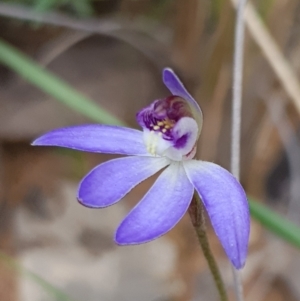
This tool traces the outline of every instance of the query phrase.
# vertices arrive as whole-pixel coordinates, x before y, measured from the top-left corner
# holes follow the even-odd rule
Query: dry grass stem
[[[282,52],[268,30],[259,17],[253,5],[248,1],[245,12],[245,23],[250,33],[254,40],[260,48],[265,56],[270,65],[283,86],[286,92],[293,102],[300,115],[300,84],[297,78],[297,75],[287,59],[284,56]],[[234,6],[237,7],[237,0],[231,0]]]

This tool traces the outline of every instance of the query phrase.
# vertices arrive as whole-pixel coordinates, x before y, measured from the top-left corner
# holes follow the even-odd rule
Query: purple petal
[[[202,112],[198,104],[195,100],[186,89],[183,84],[171,68],[165,68],[163,71],[163,82],[173,95],[179,96],[186,100],[190,102],[196,110],[201,116],[202,118]]]
[[[194,185],[202,200],[209,216],[213,227],[227,255],[235,267],[239,269],[244,266],[247,254],[250,228],[250,221],[249,208],[245,192],[239,182],[226,170],[218,165],[208,162],[192,160],[184,162],[185,170],[190,180]]]
[[[31,145],[55,146],[64,147],[83,151],[103,153],[134,155],[149,155],[145,147],[143,140],[143,133],[140,131],[128,128],[115,126],[93,124],[89,125],[83,125],[57,129],[49,132],[35,140]]]
[[[188,179],[181,163],[172,163],[159,177],[141,201],[134,208],[122,222],[117,230],[115,238],[116,243],[123,245],[144,243],[152,240],[164,234],[173,228],[183,216],[187,210],[191,201],[193,195],[194,189],[192,185]]]
[[[146,157],[126,157],[124,158],[114,159],[100,165],[93,169],[81,182],[79,186],[78,199],[83,205],[90,207],[99,208],[109,206],[117,202],[121,199],[133,188],[141,182],[157,172],[170,163],[166,158]]]

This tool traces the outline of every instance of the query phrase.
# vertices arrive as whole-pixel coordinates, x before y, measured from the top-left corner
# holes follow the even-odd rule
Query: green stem
[[[201,247],[208,264],[220,296],[220,301],[228,301],[228,299],[224,284],[222,278],[215,260],[210,248],[206,232],[203,207],[202,203],[199,199],[198,195],[194,194],[191,204],[188,211],[190,215],[193,226],[195,230]]]

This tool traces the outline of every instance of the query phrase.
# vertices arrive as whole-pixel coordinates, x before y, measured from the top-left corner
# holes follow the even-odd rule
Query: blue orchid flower
[[[193,159],[196,153],[196,144],[201,131],[203,117],[199,105],[187,91],[175,73],[167,67],[163,72],[163,82],[173,95],[166,98],[157,100],[137,114],[137,120],[143,131],[122,127],[96,124],[75,126],[53,130],[34,141],[32,145],[64,147],[83,151],[125,155],[129,156],[108,161],[96,167],[83,178],[79,186],[78,195],[79,202],[86,206],[94,208],[103,208],[114,204],[120,200],[137,185],[162,169],[164,169],[155,182],[143,198],[131,211],[120,224],[115,235],[115,242],[120,245],[130,245],[148,242],[163,235],[172,229],[180,221],[190,205],[195,189],[199,195],[210,218],[212,226],[232,264],[238,269],[244,266],[247,254],[250,224],[249,208],[246,196],[242,187],[232,174],[217,164]]]

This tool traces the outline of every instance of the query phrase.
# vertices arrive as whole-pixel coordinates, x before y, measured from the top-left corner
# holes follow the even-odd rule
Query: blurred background
[[[232,65],[235,10],[231,0],[0,0],[0,244],[0,301],[49,301],[53,300],[94,301],[165,301],[218,300],[218,295],[187,215],[168,235],[148,244],[131,247],[118,247],[113,242],[113,233],[122,218],[147,190],[153,179],[145,181],[115,206],[100,210],[84,208],[76,202],[76,191],[79,181],[92,167],[113,156],[84,153],[60,149],[32,147],[30,142],[43,133],[54,128],[94,121],[58,101],[38,85],[27,82],[34,74],[39,78],[38,72],[24,66],[22,78],[9,61],[8,54],[3,52],[2,43],[9,43],[35,62],[56,76],[59,82],[65,82],[98,105],[132,127],[136,127],[135,113],[155,99],[169,95],[161,80],[162,67],[170,66],[175,70],[201,106],[204,116],[204,124],[198,147],[200,159],[216,162],[226,168],[230,168],[230,148]],[[241,181],[246,191],[255,200],[294,224],[294,235],[300,237],[300,211],[300,142],[299,125],[300,91],[297,75],[300,70],[300,4],[298,0],[255,0],[246,22],[245,59],[243,89]],[[252,220],[249,255],[243,274],[246,301],[263,301],[300,300],[300,254],[297,248],[262,226],[260,221]],[[230,294],[233,300],[231,269],[225,255],[207,220],[210,242]],[[284,226],[277,220],[278,227]]]

